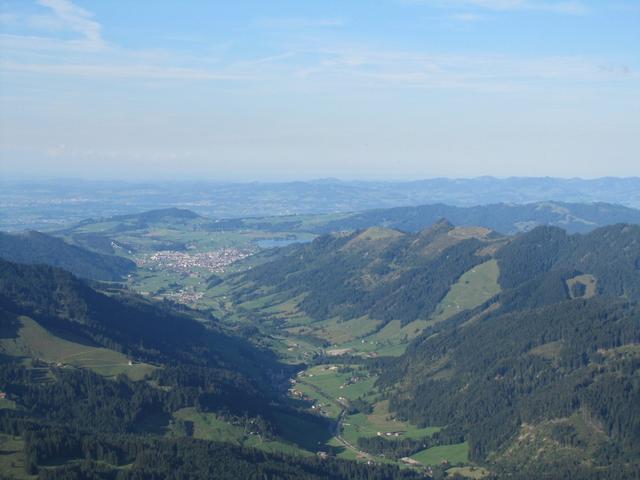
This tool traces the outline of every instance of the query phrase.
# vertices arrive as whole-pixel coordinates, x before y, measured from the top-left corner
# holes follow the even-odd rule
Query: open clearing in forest
[[[501,289],[498,283],[499,269],[497,261],[492,259],[471,269],[462,275],[459,279],[451,288],[435,310],[434,321],[439,322],[465,310],[475,308],[499,293]]]
[[[412,455],[411,458],[426,465],[436,465],[441,463],[446,460],[449,464],[454,465],[463,464],[468,462],[468,455],[469,447],[467,442],[463,442],[464,443],[450,445],[438,446],[427,449]]]
[[[151,373],[156,367],[148,364],[140,363],[129,364],[129,359],[121,353],[104,348],[74,342],[54,335],[29,317],[22,316],[17,318],[21,325],[15,338],[0,338],[0,353],[11,356],[35,359],[58,365],[67,365],[90,369],[98,374],[110,377],[123,373],[133,380],[140,380],[147,374]]]

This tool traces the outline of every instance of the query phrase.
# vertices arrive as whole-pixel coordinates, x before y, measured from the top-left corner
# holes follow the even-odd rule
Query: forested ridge
[[[121,257],[94,252],[78,246],[70,244],[59,238],[35,231],[30,231],[19,234],[11,234],[0,231],[0,258],[14,262],[32,264],[45,264],[62,268],[80,277],[94,280],[107,281],[118,281],[136,268],[134,261]]]
[[[270,295],[299,299],[298,308],[316,322],[339,316],[346,321],[365,315],[384,324],[398,320],[401,325],[432,318],[443,299],[466,273],[490,261],[498,266],[500,291],[478,305],[438,321],[426,322],[424,329],[398,358],[340,358],[346,364],[357,363],[377,377],[378,400],[388,401],[389,413],[418,427],[439,426],[439,431],[423,438],[359,437],[355,442],[360,450],[395,460],[432,447],[466,443],[471,460],[497,478],[557,478],[616,479],[638,478],[640,459],[640,226],[616,225],[573,236],[555,227],[541,227],[515,237],[505,237],[480,229],[459,229],[444,221],[415,234],[381,228],[322,236],[309,244],[295,245],[263,254],[267,261],[225,279],[238,302]],[[0,260],[0,309],[3,338],[15,338],[24,315],[55,334],[113,350],[156,367],[137,382],[122,374],[108,379],[89,370],[11,356],[0,356],[0,387],[18,407],[1,411],[0,425],[4,434],[18,435],[24,443],[25,469],[44,478],[163,478],[171,471],[174,478],[334,478],[339,479],[418,478],[418,472],[315,457],[300,457],[190,438],[194,425],[173,415],[184,408],[240,423],[262,438],[286,442],[289,434],[281,420],[283,415],[320,424],[329,437],[330,423],[287,397],[288,380],[301,366],[280,363],[275,354],[228,330],[209,314],[144,299],[124,290],[100,291],[102,285],[88,283],[59,268],[17,264]],[[370,400],[353,399],[350,410],[371,413]],[[254,322],[237,330],[259,332],[259,309]],[[312,360],[318,364],[337,361],[320,356]]]
[[[309,244],[292,246],[285,249],[274,259],[239,275],[235,281],[239,284],[235,296],[238,303],[252,298],[255,294],[254,284],[262,286],[291,298],[305,295],[298,307],[316,321],[338,316],[347,320],[365,315],[386,322],[396,319],[406,324],[418,319],[426,319],[431,315],[452,284],[465,272],[490,258],[478,252],[495,241],[492,237],[474,238],[454,228],[450,223],[443,221],[416,234],[411,234],[388,229],[374,228],[343,235],[324,235]]]
[[[168,362],[177,359],[182,362],[212,366],[222,364],[233,365],[236,370],[248,364],[259,365],[270,365],[273,361],[273,355],[265,351],[258,351],[239,338],[230,336],[221,331],[214,322],[197,321],[193,316],[178,311],[170,305],[149,301],[125,291],[113,296],[95,290],[85,282],[56,267],[23,265],[0,260],[0,299],[12,313],[31,316],[47,327],[62,333],[68,329],[96,343],[144,360]]]
[[[288,431],[282,429],[280,417],[284,415],[328,431],[327,421],[305,412],[285,397],[286,380],[297,367],[279,363],[271,352],[259,349],[226,331],[211,318],[166,304],[146,300],[125,291],[111,290],[108,296],[60,268],[16,264],[0,260],[0,338],[10,340],[18,336],[23,316],[28,316],[54,334],[93,346],[100,346],[124,353],[135,361],[149,361],[156,367],[141,380],[131,380],[124,373],[109,379],[90,370],[60,363],[55,365],[34,357],[0,355],[0,389],[17,407],[0,411],[0,433],[19,437],[24,443],[24,474],[35,474],[44,479],[262,478],[353,479],[419,478],[416,473],[404,472],[393,466],[369,466],[346,461],[267,452],[220,443],[192,439],[193,424],[173,418],[174,412],[186,408],[243,425],[260,438],[291,442]]]
[[[449,425],[466,431],[472,458],[506,474],[518,470],[521,475],[543,478],[571,478],[571,471],[580,478],[635,478],[640,470],[640,296],[639,289],[640,227],[618,225],[597,230],[587,235],[569,236],[559,229],[542,227],[514,239],[496,253],[500,266],[503,293],[473,311],[463,313],[442,324],[429,329],[411,344],[403,356],[380,367],[380,384],[391,389],[391,408],[404,418],[425,425]],[[595,296],[572,298],[567,281],[586,273],[598,280]]]
[[[123,480],[140,480],[165,478],[184,479],[248,479],[359,480],[416,479],[421,477],[412,471],[400,471],[397,467],[381,465],[375,466],[338,460],[269,453],[219,442],[211,442],[186,438],[161,438],[145,435],[110,434],[94,431],[88,432],[1,414],[0,419],[0,432],[23,437],[25,441],[26,473],[33,474],[44,480],[78,479]],[[67,460],[62,466],[55,467],[62,460]],[[46,468],[38,467],[45,464]]]
[[[417,319],[429,319],[438,304],[462,274],[491,258],[498,262],[501,292],[478,306],[438,323],[430,323],[400,358],[369,360],[369,368],[379,376],[378,385],[390,401],[390,409],[402,419],[423,426],[438,425],[446,427],[439,436],[417,440],[360,437],[357,445],[365,451],[397,458],[412,454],[431,445],[468,441],[472,460],[501,475],[518,473],[523,478],[573,478],[570,472],[579,472],[579,478],[636,478],[640,462],[640,226],[620,224],[601,228],[588,233],[570,235],[557,227],[539,227],[515,237],[503,237],[481,231],[474,235],[457,235],[450,224],[443,222],[414,235],[387,229],[369,229],[349,234],[323,236],[307,245],[290,246],[272,255],[269,261],[235,277],[237,299],[252,299],[252,289],[265,288],[267,293],[302,298],[298,307],[311,318],[321,320],[336,316],[348,320],[364,315],[383,321],[399,320],[404,324]],[[252,286],[243,290],[243,281]]]

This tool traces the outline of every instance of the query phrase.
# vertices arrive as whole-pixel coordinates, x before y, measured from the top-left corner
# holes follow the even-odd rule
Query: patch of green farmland
[[[36,478],[38,477],[25,474],[24,447],[24,440],[20,437],[15,437],[8,435],[0,434],[0,475],[3,478],[28,479]]]
[[[314,335],[327,340],[336,345],[340,345],[347,342],[367,336],[375,331],[379,327],[382,322],[378,320],[373,320],[366,316],[346,321],[336,318],[314,324],[315,329]]]
[[[192,422],[193,426],[193,438],[212,441],[228,442],[239,446],[254,447],[265,451],[295,454],[304,454],[304,452],[294,445],[277,440],[267,439],[262,436],[251,432],[251,427],[239,424],[235,425],[220,418],[214,413],[199,412],[193,407],[179,409],[173,414],[175,421]],[[292,422],[287,418],[281,420],[288,426]]]
[[[400,432],[398,439],[406,438],[419,439],[430,436],[441,429],[438,427],[431,427],[421,428],[396,419],[390,413],[388,409],[388,400],[375,404],[373,412],[369,415],[363,414],[350,415],[345,418],[343,425],[343,437],[351,444],[356,445],[358,437],[373,437],[379,433]]]
[[[452,465],[464,464],[468,462],[469,447],[467,442],[464,443],[440,446],[433,447],[419,452],[411,457],[415,460],[427,465],[436,465],[446,461]]]
[[[461,276],[457,283],[452,286],[447,294],[437,307],[434,315],[433,320],[437,322],[442,321],[460,312],[477,307],[500,292],[500,287],[498,283],[499,269],[497,261],[493,259],[473,268]]]
[[[245,427],[233,425],[220,419],[213,413],[198,412],[194,407],[179,409],[173,415],[175,419],[183,421],[188,421],[193,423],[193,437],[198,439],[229,442],[241,446],[246,434]]]
[[[322,365],[307,370],[301,380],[305,383],[311,384],[331,398],[335,400],[340,397],[352,400],[369,395],[374,389],[376,377],[366,377],[358,373],[340,373],[335,369],[331,370],[332,365]],[[358,377],[358,379],[351,383],[352,377]]]
[[[124,373],[133,380],[140,380],[153,371],[156,367],[142,363],[135,363],[129,366],[129,359],[121,353],[101,347],[96,347],[74,342],[55,336],[30,318],[22,316],[18,318],[21,324],[17,338],[5,338],[0,340],[0,353],[11,356],[31,358],[36,358],[47,362],[91,369],[97,373],[109,377]]]

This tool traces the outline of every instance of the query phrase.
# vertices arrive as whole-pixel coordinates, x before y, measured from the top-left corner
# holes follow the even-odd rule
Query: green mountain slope
[[[0,258],[14,262],[30,264],[44,264],[59,267],[67,270],[80,277],[94,280],[111,281],[118,281],[136,269],[135,263],[130,260],[112,255],[106,255],[87,250],[78,246],[67,243],[63,240],[49,235],[34,231],[30,231],[20,234],[11,234],[0,232]]]
[[[447,222],[441,222],[415,234],[377,226],[351,233],[322,236],[310,243],[265,253],[254,268],[228,278],[214,289],[235,303],[236,318],[283,337],[292,353],[303,347],[319,363],[364,363],[379,380],[367,398],[371,402],[389,400],[389,417],[421,427],[441,427],[434,438],[387,438],[346,430],[361,450],[391,458],[410,456],[418,461],[432,461],[437,454],[460,460],[466,454],[485,474],[518,478],[634,478],[640,464],[640,226],[619,224],[572,236],[555,227],[540,227],[514,237],[503,237],[482,229],[457,229]],[[311,350],[313,337],[324,341]],[[348,416],[349,426],[358,417]]]
[[[309,414],[283,395],[296,368],[280,364],[270,352],[262,350],[221,328],[214,319],[184,308],[178,311],[172,305],[151,302],[123,291],[100,292],[62,269],[39,265],[22,265],[0,260],[0,391],[8,396],[0,406],[0,450],[6,444],[20,444],[19,451],[0,457],[0,468],[23,479],[34,473],[43,478],[162,478],[178,473],[192,478],[250,478],[257,473],[268,478],[334,479],[369,478],[421,478],[416,472],[402,472],[395,466],[369,466],[329,459],[321,460],[314,455],[319,441],[330,436],[328,420]],[[223,444],[224,436],[214,436],[219,442],[192,440],[196,433],[202,439],[202,426],[194,423],[214,421],[237,432],[232,444]],[[184,419],[185,410],[194,414]]]
[[[244,272],[230,278],[224,286],[225,291],[230,291],[235,304],[249,310],[263,319],[278,317],[279,306],[287,304],[312,324],[338,319],[354,326],[357,318],[368,317],[371,328],[381,329],[390,322],[396,321],[405,326],[413,322],[430,320],[451,288],[463,274],[490,260],[492,248],[500,244],[501,238],[484,229],[461,229],[443,221],[416,234],[376,227],[348,234],[323,236],[308,244],[294,245],[274,253],[263,254],[265,261]]]
[[[430,328],[410,346],[402,357],[385,365],[381,370],[381,384],[391,390],[390,409],[414,423],[448,425],[449,429],[466,433],[472,458],[497,472],[523,478],[635,478],[640,462],[640,292],[640,227],[618,225],[597,230],[587,235],[568,236],[565,232],[551,228],[540,228],[512,240],[497,253],[503,292],[488,303]],[[585,287],[577,296],[570,279],[593,279],[596,285],[589,296]]]

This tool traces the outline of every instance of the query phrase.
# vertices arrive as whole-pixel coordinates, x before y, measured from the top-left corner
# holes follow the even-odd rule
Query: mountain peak
[[[432,239],[436,237],[441,235],[446,234],[455,228],[455,227],[450,221],[445,218],[442,218],[430,226],[423,229],[419,232],[419,238],[428,238]]]
[[[345,246],[345,248],[349,248],[364,244],[369,245],[380,242],[386,244],[387,242],[396,240],[406,235],[399,230],[387,228],[386,227],[374,226],[375,227],[370,227],[355,233],[353,237]]]

